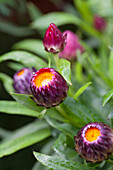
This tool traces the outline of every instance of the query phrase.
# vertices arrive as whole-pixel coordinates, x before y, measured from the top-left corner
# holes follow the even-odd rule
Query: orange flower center
[[[43,72],[45,73],[41,73],[35,77],[34,82],[34,83],[37,87],[41,87],[47,85],[48,85],[48,83],[52,80],[53,74],[54,73],[48,72]]]
[[[24,72],[24,69],[20,71],[17,73],[17,76],[21,76]]]
[[[85,137],[87,141],[91,142],[95,141],[98,137],[99,136],[101,135],[100,130],[98,128],[94,127],[91,127],[87,129],[85,133]]]

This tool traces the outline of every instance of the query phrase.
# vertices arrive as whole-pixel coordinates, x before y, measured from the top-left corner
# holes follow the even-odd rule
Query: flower
[[[56,53],[62,51],[64,49],[66,42],[66,34],[64,35],[62,34],[60,30],[59,30],[55,24],[51,23],[49,27],[47,29],[43,40],[43,44],[45,48],[46,51],[49,52]]]
[[[47,68],[43,68],[39,70],[38,70],[32,78],[31,81],[31,85],[30,85],[32,93],[34,97],[34,99],[38,105],[43,106],[47,108],[58,105],[66,98],[68,89],[67,83],[63,77],[62,75],[52,68],[49,68],[45,67]]]
[[[77,134],[78,135],[74,137],[75,141],[75,149],[82,158],[87,160],[88,161],[93,162],[93,163],[102,161],[109,158],[109,157],[113,152],[113,131],[110,127],[110,126],[100,122],[93,122],[95,123],[90,123],[83,127]]]
[[[34,68],[30,69],[31,68],[23,68],[21,69],[14,74],[13,79],[13,86],[16,93],[25,94],[31,94],[30,86],[30,82],[33,75],[33,70],[35,73],[35,69]]]
[[[94,28],[100,32],[103,32],[106,28],[107,24],[105,19],[97,15],[95,15],[93,19]]]
[[[72,60],[72,59],[76,58],[77,50],[80,50],[81,53],[83,53],[84,49],[82,45],[79,43],[79,39],[77,35],[72,32],[73,31],[66,30],[63,34],[63,35],[67,34],[67,40],[66,45],[63,51],[59,53],[59,57],[62,58],[64,58],[68,60]]]

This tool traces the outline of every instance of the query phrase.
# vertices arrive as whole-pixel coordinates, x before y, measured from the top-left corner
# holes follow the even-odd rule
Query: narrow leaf
[[[28,40],[24,40],[17,43],[13,46],[13,49],[21,50],[19,49],[24,50],[25,50],[36,54],[47,60],[47,53],[44,49],[44,47],[42,41],[43,40],[33,39],[26,39]]]
[[[50,126],[52,126],[52,127],[57,129],[63,132],[69,136],[73,139],[76,134],[78,131],[78,129],[69,124],[65,123],[60,123],[53,119],[48,117],[47,115],[46,117],[45,117]]]
[[[5,54],[0,57],[0,62],[6,61],[7,60],[11,60],[22,63],[23,64],[28,67],[36,67],[34,68],[39,69],[46,66],[46,64],[43,60],[36,56],[30,53],[22,51],[12,51],[14,52],[10,52]]]
[[[55,139],[51,139],[51,140],[48,141],[50,142],[46,142],[40,151],[40,152],[45,154],[49,154],[53,153],[52,148],[53,145],[55,141]],[[32,170],[48,170],[48,168],[42,165],[40,162],[36,161],[36,162],[33,167]]]
[[[87,123],[95,121],[103,121],[102,116],[97,113],[93,112],[87,107],[81,103],[76,101],[72,98],[68,96],[61,105],[60,105],[62,109],[65,109],[67,114],[76,126],[76,127],[80,127],[79,128],[86,124]]]
[[[86,166],[87,165],[80,164],[80,163],[69,160],[65,160],[61,158],[54,157],[42,154],[37,152],[33,152],[34,155],[36,159],[42,163],[42,164],[46,166],[50,169],[57,170],[76,170],[74,169],[78,170],[82,170],[80,169],[87,170],[93,170],[94,168]]]
[[[93,20],[92,22],[93,19],[93,15],[88,5],[88,2],[86,1],[78,0],[74,0],[75,7],[78,8],[78,9],[80,13],[84,19],[85,21],[86,19],[86,23],[87,22],[91,24],[92,24]]]
[[[38,121],[40,120],[36,121],[27,125],[26,126],[19,129],[15,131],[7,138],[4,139],[0,146],[0,157],[2,157],[13,153],[19,150],[31,145],[44,139],[50,136],[51,134],[51,133],[47,124],[44,120],[42,121]]]
[[[27,27],[20,27],[9,22],[6,22],[1,20],[0,23],[0,31],[4,32],[11,35],[18,37],[22,37],[29,36],[35,34],[34,30],[31,29]]]
[[[30,109],[40,112],[45,108],[38,106],[37,106],[36,102],[31,98],[34,96],[30,95],[20,94],[15,93],[11,93],[12,97],[18,102],[23,105],[29,108]]]
[[[108,72],[111,80],[113,81],[113,50],[110,51],[109,62],[109,70],[108,71],[110,72]]]
[[[106,103],[110,100],[113,95],[113,89],[109,91],[104,97],[103,101],[103,105],[104,107]]]
[[[7,75],[3,73],[0,73],[0,80],[2,81],[5,88],[8,93],[10,92],[14,92],[14,89],[12,85],[13,83],[13,79]]]
[[[28,3],[27,4],[28,12],[30,16],[30,18],[34,21],[35,20],[43,14],[41,12],[36,5],[30,2]]]
[[[112,119],[113,117],[113,109],[108,116],[108,119]]]
[[[4,129],[2,128],[0,128],[0,138],[5,138],[11,135],[12,132]]]
[[[60,26],[66,24],[72,24],[76,25],[80,27],[88,33],[95,37],[99,38],[99,39],[101,38],[101,34],[97,31],[89,24],[80,19],[76,16],[69,13],[63,12],[51,12],[53,13],[46,14],[40,17],[35,21],[31,24],[31,27],[35,28],[40,30],[47,29],[47,28],[52,22],[58,26]]]
[[[54,12],[47,14],[40,17],[30,25],[34,28],[41,29],[47,29],[47,28],[52,22],[58,26],[66,24],[76,24],[78,25],[80,21],[77,17],[71,14],[64,12]]]
[[[59,68],[58,66],[59,70],[59,71],[65,79],[70,85],[72,85],[71,82],[71,63],[68,61],[64,59],[59,59]]]
[[[87,83],[78,89],[78,91],[74,94],[73,98],[76,100],[87,88],[88,86],[92,84],[92,82],[89,82]]]
[[[38,117],[40,113],[36,111],[29,109],[19,103],[15,101],[0,101],[0,112],[6,113],[10,114],[23,115],[29,116]]]
[[[55,145],[54,143],[53,148],[56,154],[60,157],[66,159],[66,151],[67,147],[66,140],[66,135],[62,133],[61,133],[58,138],[55,142]]]
[[[19,63],[13,62],[8,62],[7,64],[9,68],[13,69],[13,70],[17,71],[25,67],[24,65]]]

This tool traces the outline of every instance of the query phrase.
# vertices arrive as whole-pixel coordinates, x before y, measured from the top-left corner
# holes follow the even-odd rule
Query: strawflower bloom
[[[63,50],[65,46],[66,42],[66,33],[65,35],[63,34],[62,33],[57,27],[55,24],[51,23],[49,27],[47,29],[43,40],[43,44],[45,48],[46,51],[48,52],[57,53]]]
[[[105,19],[97,15],[95,15],[93,19],[94,28],[100,32],[103,32],[106,28],[107,24]]]
[[[97,163],[95,162],[100,162],[109,158],[109,157],[113,152],[113,131],[110,127],[110,126],[100,122],[93,122],[95,123],[90,123],[83,127],[77,134],[78,135],[74,137],[75,141],[75,150],[78,152],[79,156],[86,160],[90,162]]]
[[[23,68],[21,69],[14,74],[13,79],[13,86],[16,93],[25,94],[31,94],[30,86],[30,82],[33,75],[33,72],[37,71],[33,68],[32,69],[28,68]]]
[[[59,53],[59,56],[60,58],[64,58],[70,61],[70,60],[75,59],[77,54],[77,50],[79,50],[81,54],[82,52],[83,54],[84,50],[83,46],[79,43],[79,39],[78,36],[71,31],[70,30],[66,30],[63,34],[63,35],[67,34],[67,40],[66,45],[63,51]]]
[[[56,70],[52,68],[46,68],[48,67],[44,68],[43,68],[37,71],[33,77],[32,76],[31,83],[31,90],[34,97],[34,99],[39,106],[43,106],[47,108],[51,108],[50,107],[59,105],[62,101],[66,98],[68,89],[67,83],[61,74],[56,71]]]

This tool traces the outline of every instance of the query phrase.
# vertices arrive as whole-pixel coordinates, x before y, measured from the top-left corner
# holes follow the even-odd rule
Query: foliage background
[[[75,100],[77,97],[80,103],[85,105],[88,109],[82,111],[89,114],[85,115],[82,123],[95,120],[101,120],[101,119],[112,126],[113,126],[113,115],[112,110],[113,80],[112,76],[113,71],[112,67],[113,55],[112,49],[113,39],[113,27],[112,23],[113,17],[113,7],[112,0],[108,0],[106,4],[106,0],[90,0],[86,1],[80,0],[56,0],[58,1],[50,0],[41,0],[35,1],[31,0],[0,0],[0,55],[10,51],[23,48],[28,51],[27,46],[19,47],[20,44],[18,44],[21,40],[32,39],[38,39],[42,40],[45,31],[52,19],[58,25],[62,32],[67,29],[69,29],[77,33],[81,39],[81,44],[82,42],[87,51],[82,57],[78,53],[78,57],[75,69],[76,75],[72,74],[72,79],[74,75],[75,77],[72,81],[74,85],[72,91],[77,91],[80,87],[86,83],[85,90],[90,84],[91,86],[78,98],[79,92],[75,94]],[[4,157],[0,159],[0,168],[3,170],[10,170],[17,169],[27,170],[31,169],[36,161],[32,153],[33,150],[43,152],[41,153],[50,154],[46,148],[51,148],[55,140],[59,133],[58,129],[59,125],[53,121],[48,120],[53,127],[52,132],[52,137],[48,135],[48,137],[44,140],[19,151],[11,155]],[[0,138],[2,139],[11,134],[15,130],[24,126],[33,121],[37,119],[37,118],[20,115],[11,115],[2,113],[3,111],[0,114]],[[100,33],[93,28],[92,20],[95,13],[107,19],[108,24],[107,29],[104,33]],[[5,61],[0,64],[0,72],[5,73],[12,77],[14,73],[14,66],[11,61]],[[0,100],[13,100],[11,96],[6,91],[2,80],[0,83]],[[65,133],[69,136],[70,132],[67,128],[71,129],[70,125],[66,127],[67,126],[61,125],[59,130],[63,132],[58,139],[64,143],[66,142],[61,139],[66,139]],[[39,56],[44,57],[44,52],[37,50],[37,47],[32,44],[31,52],[34,54],[38,52]],[[101,170],[101,166],[103,166],[103,169],[112,169],[112,164],[103,162],[105,163],[99,165]],[[72,139],[68,138],[70,144],[72,141],[72,148],[70,148],[72,155],[68,156],[73,160],[73,155],[75,158],[75,150],[73,154],[72,149],[74,146]],[[69,15],[65,13],[63,14],[54,13],[54,16],[49,12],[56,12],[59,11],[67,12]],[[60,149],[60,156],[65,157],[64,152],[65,148]],[[79,162],[83,162],[77,155],[75,159]],[[74,113],[74,106],[80,107],[74,102],[72,110]],[[71,136],[72,135],[78,130],[73,128]],[[67,103],[68,99],[64,103],[64,108]],[[70,90],[70,96],[73,97],[71,92]],[[79,107],[77,116],[79,115]],[[102,106],[104,102],[105,107]],[[92,117],[92,113],[93,111],[94,115]],[[58,146],[56,142],[56,149]],[[63,147],[63,143],[61,143],[62,148]],[[18,65],[19,68],[22,65]],[[88,111],[91,109],[92,112]],[[106,92],[108,94],[105,96]],[[107,102],[110,100],[109,104]],[[109,50],[108,45],[110,48]]]

